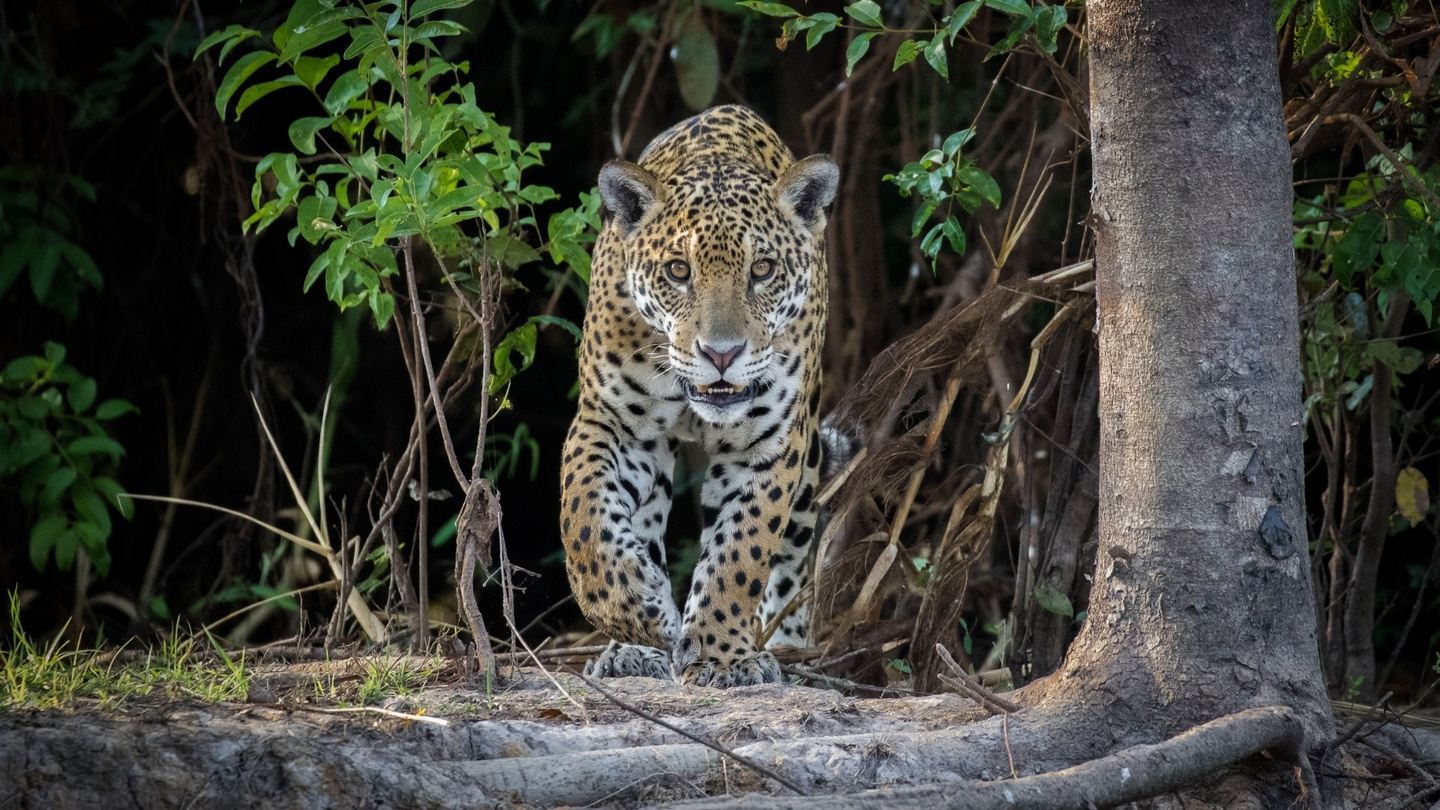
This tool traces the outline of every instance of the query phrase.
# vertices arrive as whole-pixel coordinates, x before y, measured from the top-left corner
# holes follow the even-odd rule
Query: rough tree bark
[[[1271,4],[1265,0],[1186,4],[1159,0],[1106,0],[1089,4],[1091,109],[1100,347],[1100,550],[1088,620],[1051,688],[1094,690],[1091,698],[1107,706],[1102,721],[1115,732],[1151,728],[1171,733],[1229,712],[1262,705],[1288,706],[1300,717],[1313,744],[1327,739],[1332,725],[1318,658],[1305,529],[1298,320],[1291,232],[1291,168],[1283,126]]]

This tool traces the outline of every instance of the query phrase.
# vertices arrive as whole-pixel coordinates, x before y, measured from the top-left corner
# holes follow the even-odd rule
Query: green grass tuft
[[[365,666],[365,675],[358,688],[358,698],[362,704],[375,704],[389,697],[409,695],[428,684],[441,669],[439,660],[417,664],[405,657],[398,657],[387,661],[367,662]]]
[[[143,697],[190,698],[207,702],[243,701],[249,693],[250,676],[243,656],[230,656],[207,633],[208,645],[202,648],[195,637],[182,634],[178,627],[158,647],[121,661],[118,655],[99,650],[73,647],[62,632],[43,645],[28,636],[21,623],[18,592],[9,593],[10,644],[0,647],[0,708],[63,709],[84,701],[95,701],[110,708],[130,700]]]

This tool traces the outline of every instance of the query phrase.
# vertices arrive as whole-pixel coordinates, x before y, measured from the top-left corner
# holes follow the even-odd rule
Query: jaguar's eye
[[[691,268],[685,261],[679,260],[670,260],[664,266],[665,272],[672,281],[679,283],[687,282],[690,278],[691,274]]]
[[[757,281],[763,281],[769,279],[774,273],[776,269],[776,262],[772,259],[761,259],[753,263],[750,271],[752,280]]]

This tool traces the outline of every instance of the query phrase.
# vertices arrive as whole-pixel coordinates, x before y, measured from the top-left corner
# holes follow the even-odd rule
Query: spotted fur
[[[609,218],[595,245],[582,351],[579,407],[564,448],[562,520],[569,581],[584,614],[614,641],[588,668],[593,674],[677,677],[690,684],[725,686],[779,681],[779,664],[758,642],[763,629],[806,585],[816,520],[815,501],[822,453],[817,425],[820,359],[826,319],[825,209],[835,194],[839,171],[826,155],[797,161],[764,120],[745,107],[723,105],[689,119],[659,135],[633,164],[616,160],[603,168],[599,183]],[[701,495],[705,526],[697,563],[682,615],[671,598],[663,538],[670,505],[675,452],[680,441],[699,442],[710,460]],[[803,607],[784,617],[769,644],[804,644],[808,617]]]

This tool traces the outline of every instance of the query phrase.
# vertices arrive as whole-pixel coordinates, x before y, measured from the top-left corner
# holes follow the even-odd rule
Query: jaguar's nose
[[[713,347],[697,343],[698,352],[708,358],[722,376],[746,347],[746,343],[742,342],[725,347]]]

